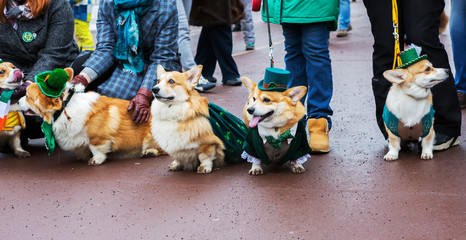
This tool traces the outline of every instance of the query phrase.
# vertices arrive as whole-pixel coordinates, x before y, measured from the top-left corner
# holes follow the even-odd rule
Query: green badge
[[[22,39],[23,41],[28,43],[34,40],[35,37],[33,33],[29,32],[24,32],[22,35]]]

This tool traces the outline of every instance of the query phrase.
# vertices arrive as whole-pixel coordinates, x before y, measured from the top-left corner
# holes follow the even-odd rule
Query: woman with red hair
[[[78,47],[73,38],[74,28],[74,21],[72,9],[67,0],[0,0],[0,57],[3,61],[12,63],[24,72],[24,83],[23,88],[34,81],[34,76],[42,72],[70,66],[72,62],[78,55]],[[41,137],[40,125],[41,120],[37,120],[39,124],[35,124],[34,120],[30,118],[26,118],[27,124],[27,129],[22,134],[34,138]]]

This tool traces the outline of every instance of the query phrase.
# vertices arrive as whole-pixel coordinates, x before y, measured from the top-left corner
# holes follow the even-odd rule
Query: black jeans
[[[440,17],[445,5],[444,0],[398,0],[399,24],[400,45],[403,51],[404,44],[412,44],[422,47],[422,54],[427,54],[430,62],[437,68],[445,68],[450,69],[448,57],[443,45],[438,37],[439,33]],[[372,85],[376,106],[376,116],[378,125],[386,139],[387,135],[383,122],[382,115],[383,109],[388,91],[392,84],[383,77],[383,72],[392,68],[394,52],[394,44],[391,0],[363,0],[371,23],[371,30],[374,37],[373,54],[373,74]],[[433,104],[435,111],[435,118],[434,127],[435,131],[452,137],[460,135],[461,121],[461,112],[456,93],[456,89],[453,76],[450,71],[450,77],[443,82],[433,87]]]

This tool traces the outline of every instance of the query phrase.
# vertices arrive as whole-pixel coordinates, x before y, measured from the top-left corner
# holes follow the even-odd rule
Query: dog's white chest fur
[[[85,124],[88,119],[89,112],[92,110],[93,105],[98,99],[100,95],[96,93],[91,92],[87,93],[75,93],[72,97],[65,109],[66,112],[70,118],[70,120],[66,117],[63,111],[56,121],[53,124],[53,130],[55,139],[62,149],[67,150],[72,150],[89,145],[89,138],[87,132],[87,128]]]
[[[152,118],[151,127],[151,132],[153,136],[158,143],[160,147],[166,151],[167,153],[172,154],[180,150],[185,149],[194,149],[199,147],[198,143],[194,143],[189,141],[188,132],[179,132],[179,125],[185,113],[190,107],[188,103],[185,103],[169,105],[158,101],[153,101],[151,109]]]
[[[398,87],[394,86],[390,90],[387,96],[386,104],[389,110],[401,121],[407,126],[413,126],[420,122],[423,116],[429,112],[431,107],[431,103],[426,99],[416,99],[403,93],[402,89]]]

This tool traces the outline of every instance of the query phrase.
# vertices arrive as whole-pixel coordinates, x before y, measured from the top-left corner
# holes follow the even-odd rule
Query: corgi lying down
[[[397,160],[401,148],[400,145],[401,140],[416,141],[422,137],[422,149],[421,158],[426,160],[433,158],[433,149],[435,134],[433,127],[434,119],[433,120],[434,111],[432,105],[432,97],[431,88],[441,82],[448,78],[448,69],[434,68],[428,60],[421,60],[409,66],[405,69],[388,70],[383,73],[384,77],[393,84],[388,93],[383,115],[386,131],[387,129],[389,144],[389,150],[383,160],[390,161]]]
[[[75,153],[78,159],[87,160],[89,165],[99,165],[105,162],[107,158],[132,158],[144,156],[156,156],[163,153],[154,140],[150,132],[150,122],[139,124],[134,123],[131,119],[132,113],[127,111],[129,101],[125,100],[106,97],[94,92],[77,92],[73,94],[67,86],[60,97],[50,97],[45,95],[37,84],[32,84],[27,88],[26,97],[21,99],[23,108],[31,110],[44,119],[47,123],[52,124],[53,134],[58,145],[62,149]],[[74,71],[70,68],[66,68],[69,77],[68,81],[72,79]]]

